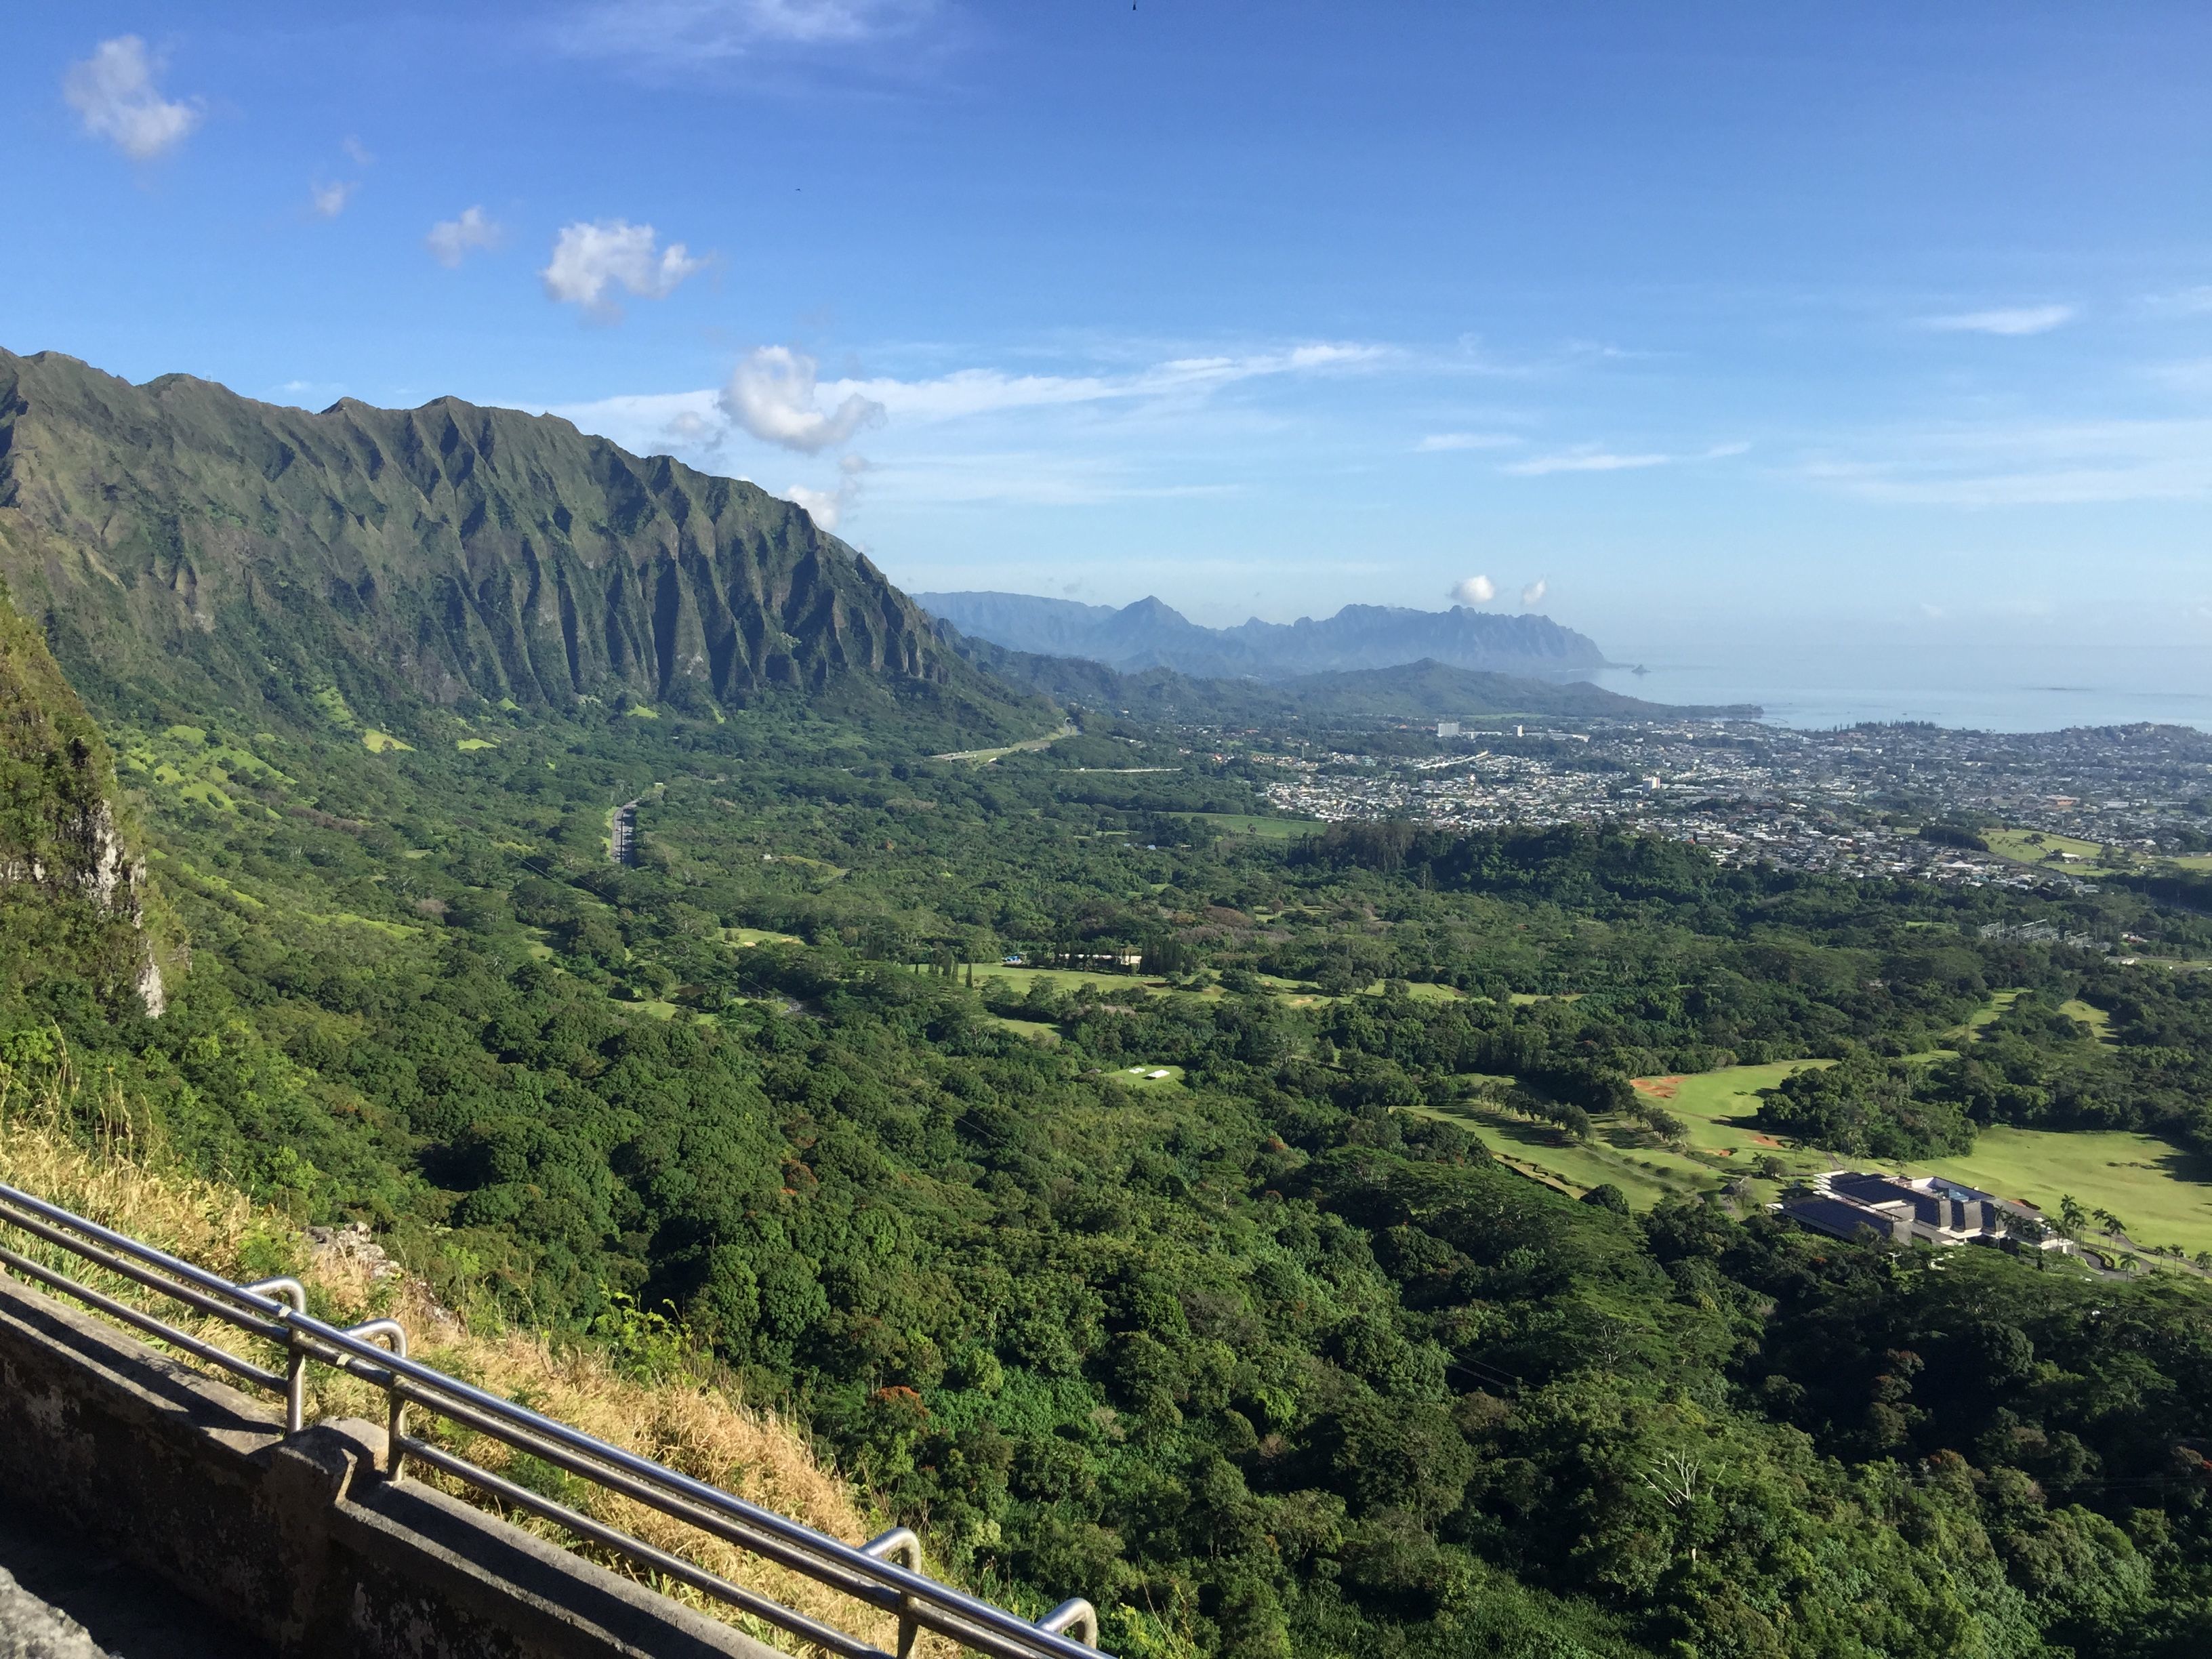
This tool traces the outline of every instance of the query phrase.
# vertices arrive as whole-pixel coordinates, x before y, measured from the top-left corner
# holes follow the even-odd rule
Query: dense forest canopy
[[[1440,1108],[1501,1090],[1560,1127],[1632,1109],[1668,1133],[1631,1079],[1814,1057],[1760,1109],[1775,1133],[1857,1156],[1957,1147],[1991,1125],[2136,1128],[2212,1147],[2212,989],[2203,979],[1981,930],[2028,920],[2202,954],[2209,925],[2121,887],[2060,897],[1722,869],[1696,848],[1589,829],[1449,836],[1398,823],[1240,834],[1253,787],[1187,732],[1121,719],[987,765],[929,757],[942,732],[777,696],[689,715],[671,706],[376,705],[372,689],[305,686],[250,719],[139,691],[96,705],[191,962],[161,1019],[33,930],[9,936],[24,971],[0,982],[0,1059],[13,1069],[109,1067],[152,1138],[307,1218],[364,1218],[434,1281],[487,1286],[521,1320],[581,1332],[621,1297],[672,1313],[763,1399],[787,1405],[963,1578],[1015,1597],[1092,1596],[1115,1652],[1585,1655],[2188,1655],[2212,1644],[2212,1306],[2194,1281],[2112,1279],[1981,1249],[1933,1256],[1818,1237],[1718,1192],[1635,1212],[1606,1188],[1581,1201],[1508,1167]],[[636,865],[610,863],[609,810],[637,800]],[[2015,994],[1969,1045],[1956,1034],[2001,988]]]

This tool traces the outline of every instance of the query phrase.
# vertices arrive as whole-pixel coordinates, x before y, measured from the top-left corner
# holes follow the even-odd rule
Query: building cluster
[[[2033,1206],[2002,1199],[1937,1176],[1910,1177],[1878,1172],[1838,1172],[1814,1176],[1812,1193],[1778,1205],[1780,1214],[1813,1230],[1852,1241],[1867,1233],[1895,1243],[1945,1247],[1970,1243],[2045,1249],[2065,1249],[2066,1244]]]
[[[2206,847],[2212,818],[2212,737],[2186,728],[2142,726],[2036,734],[1987,734],[1912,725],[1805,732],[1747,722],[1629,722],[1572,732],[1507,723],[1443,722],[1426,755],[1389,755],[1279,742],[1255,744],[1247,756],[1276,810],[1326,819],[1406,817],[1467,830],[1521,823],[1609,822],[1703,845],[1723,863],[1758,863],[1837,875],[1893,876],[2030,889],[2079,889],[2081,855],[2059,852],[2028,863],[1920,835],[1929,820],[1983,822],[2086,841],[2117,856],[2191,853]]]

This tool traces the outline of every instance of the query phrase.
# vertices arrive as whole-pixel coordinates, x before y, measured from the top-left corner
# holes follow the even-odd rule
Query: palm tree
[[[2071,1194],[2063,1195],[2059,1208],[2059,1230],[2063,1236],[2071,1238],[2078,1237],[2088,1218],[2087,1212]]]

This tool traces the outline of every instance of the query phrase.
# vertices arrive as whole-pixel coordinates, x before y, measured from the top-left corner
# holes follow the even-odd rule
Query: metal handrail
[[[307,1313],[305,1290],[293,1279],[239,1284],[1,1182],[0,1221],[288,1351],[285,1373],[268,1371],[3,1247],[0,1263],[285,1398],[288,1432],[304,1426],[304,1369],[312,1359],[384,1389],[390,1406],[386,1479],[401,1481],[407,1460],[423,1463],[848,1659],[895,1659],[878,1648],[548,1498],[405,1431],[404,1411],[410,1402],[896,1616],[899,1621],[898,1659],[905,1659],[924,1626],[995,1659],[1099,1659],[1097,1612],[1086,1600],[1071,1599],[1035,1622],[926,1576],[918,1538],[901,1527],[859,1548],[407,1358],[405,1331],[392,1319],[341,1328]]]

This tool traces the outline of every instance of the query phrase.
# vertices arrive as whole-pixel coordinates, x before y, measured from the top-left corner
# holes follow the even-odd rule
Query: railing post
[[[1080,1597],[1064,1601],[1036,1622],[1040,1629],[1055,1634],[1072,1632],[1076,1639],[1094,1649],[1098,1645],[1098,1617],[1093,1604]]]
[[[399,1387],[399,1375],[395,1371],[388,1374],[387,1444],[386,1480],[396,1483],[403,1477],[404,1455],[401,1443],[404,1427],[405,1402]],[[345,1334],[367,1341],[384,1338],[391,1352],[398,1358],[405,1358],[409,1353],[406,1333],[397,1319],[380,1318],[347,1328]]]
[[[884,1532],[862,1547],[862,1553],[878,1559],[893,1559],[918,1575],[924,1571],[922,1550],[918,1536],[911,1528],[901,1526]],[[909,1659],[919,1633],[919,1623],[912,1615],[912,1596],[902,1594],[896,1659]]]
[[[286,1433],[297,1434],[304,1429],[306,1370],[308,1357],[296,1332],[287,1319]],[[246,1292],[283,1299],[291,1313],[298,1316],[307,1311],[307,1299],[305,1287],[296,1278],[277,1277],[240,1286]]]

